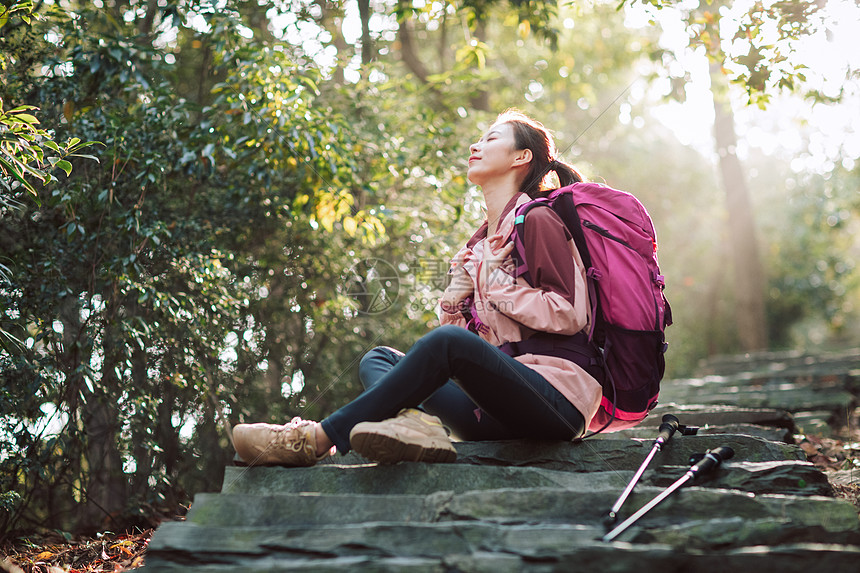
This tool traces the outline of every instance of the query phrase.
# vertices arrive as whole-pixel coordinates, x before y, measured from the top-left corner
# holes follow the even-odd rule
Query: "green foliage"
[[[9,22],[10,18],[16,17],[21,19],[25,24],[29,24],[32,20],[34,7],[32,0],[16,0],[7,6],[5,2],[0,8],[0,29],[4,28]]]
[[[26,205],[0,218],[0,242],[11,271],[2,290],[2,327],[19,341],[4,343],[3,406],[13,413],[0,434],[0,472],[15,508],[2,514],[3,529],[49,523],[69,528],[99,522],[107,512],[115,519],[132,517],[146,507],[173,512],[188,492],[211,488],[229,457],[227,437],[216,425],[219,416],[248,411],[256,414],[273,397],[255,392],[264,377],[258,365],[268,359],[275,371],[272,347],[298,372],[310,345],[299,338],[325,339],[325,329],[308,329],[317,319],[326,326],[341,309],[328,307],[322,295],[330,294],[347,257],[325,259],[327,251],[373,243],[383,230],[377,218],[353,207],[353,162],[347,124],[317,102],[319,73],[295,64],[288,54],[243,40],[227,17],[210,16],[210,24],[223,42],[213,50],[212,74],[226,79],[213,87],[213,102],[204,106],[178,96],[168,80],[170,68],[150,46],[109,37],[95,37],[75,25],[76,18],[60,20],[69,50],[59,61],[70,73],[32,84],[41,101],[66,103],[43,108],[48,120],[67,131],[99,137],[106,145],[99,164],[81,164],[63,186],[55,188],[37,205]],[[296,343],[291,349],[265,321],[278,319],[288,314],[283,326]],[[276,308],[256,322],[253,313],[269,300]],[[287,277],[287,292],[277,291],[274,277]],[[80,12],[76,16],[98,23],[102,14]],[[44,426],[45,411],[53,412],[55,425]],[[287,401],[274,415],[299,407]],[[249,377],[246,386],[235,384],[240,375]],[[85,511],[72,513],[77,502]],[[279,376],[275,396],[282,394]]]
[[[229,425],[242,421],[282,422],[296,415],[318,420],[358,394],[357,360],[374,345],[406,348],[436,323],[435,302],[446,281],[447,260],[483,219],[480,195],[464,178],[468,146],[503,107],[520,106],[555,129],[564,156],[593,178],[638,194],[656,221],[675,315],[669,368],[688,373],[700,356],[731,347],[731,328],[716,321],[727,314],[720,233],[706,223],[721,217],[711,166],[700,154],[679,144],[645,112],[652,101],[635,90],[634,66],[654,50],[654,37],[626,31],[614,1],[559,6],[542,2],[401,3],[377,8],[384,24],[371,31],[376,60],[359,68],[354,57],[364,48],[344,42],[342,4],[290,3],[304,39],[286,39],[267,20],[274,3],[159,3],[136,1],[93,6],[74,2],[47,11],[2,37],[2,102],[14,102],[1,121],[5,158],[25,180],[8,173],[0,212],[0,394],[0,531],[45,526],[69,530],[105,523],[111,527],[179,511],[195,492],[216,489],[230,460]],[[829,311],[834,325],[848,320],[847,293],[799,284],[810,267],[800,254],[806,248],[827,265],[825,282],[853,290],[852,274],[835,259],[851,228],[841,214],[857,209],[842,195],[833,203],[816,203],[816,183],[798,189],[784,221],[810,229],[790,255],[798,267],[782,266],[771,275],[781,298],[772,307],[783,317],[804,296],[819,297],[806,316]],[[419,78],[409,66],[395,30],[406,21],[416,38],[413,54],[430,72]],[[304,44],[313,31],[332,65],[317,63]],[[768,240],[783,249],[782,232],[769,228]],[[803,217],[812,204],[821,215],[812,221]],[[81,156],[82,147],[93,140],[92,158]],[[840,224],[821,223],[836,213]]]
[[[79,153],[83,149],[99,142],[83,142],[77,137],[70,138],[62,147],[55,142],[47,131],[37,127],[39,121],[33,113],[37,108],[27,105],[21,105],[7,111],[3,109],[0,99],[0,182],[3,192],[0,198],[4,207],[11,207],[17,205],[14,198],[18,187],[22,187],[37,199],[39,194],[29,179],[36,179],[42,184],[47,184],[57,180],[51,173],[63,171],[68,177],[72,170],[72,164],[69,159],[75,157],[96,159],[96,157]]]
[[[747,11],[736,18],[727,17],[727,10],[733,4],[724,0],[710,0],[695,5],[681,0],[620,0],[619,9],[629,4],[638,4],[659,9],[677,9],[684,20],[689,34],[691,49],[702,48],[711,60],[719,64],[732,82],[743,87],[750,103],[765,107],[775,93],[799,89],[806,80],[806,66],[795,59],[798,41],[816,31],[821,24],[817,16],[824,3],[802,0],[788,0],[773,2],[756,1],[751,3]]]
[[[243,420],[283,420],[298,414],[319,419],[359,392],[355,371],[359,356],[377,344],[407,345],[434,321],[435,294],[444,284],[445,252],[462,239],[451,222],[471,227],[451,201],[466,190],[460,167],[444,160],[450,149],[465,155],[464,133],[452,127],[446,111],[435,112],[423,104],[423,92],[404,80],[335,89],[292,48],[249,41],[229,11],[204,13],[209,32],[180,28],[171,59],[147,42],[128,40],[109,13],[82,9],[47,22],[62,38],[63,52],[50,54],[48,66],[64,73],[47,77],[16,77],[61,136],[69,131],[105,142],[97,163],[76,163],[72,176],[44,196],[41,204],[29,204],[0,218],[0,249],[11,270],[0,293],[2,329],[14,336],[4,343],[3,407],[11,413],[0,433],[0,479],[13,496],[4,496],[3,530],[33,526],[86,527],[104,520],[148,519],[155,512],[175,512],[192,492],[215,488],[231,455],[225,425]],[[393,267],[400,290],[384,312],[372,313],[350,289],[355,272],[374,259]],[[415,228],[416,213],[424,210],[436,216]],[[189,72],[203,79],[204,86],[189,87]],[[414,157],[429,158],[416,167]]]
[[[785,215],[763,223],[768,237],[773,237],[768,254],[770,278],[768,307],[772,340],[775,347],[817,346],[826,339],[849,340],[856,335],[853,325],[855,319],[854,294],[858,285],[855,238],[856,176],[836,168],[833,173],[824,176],[812,174],[783,174],[784,180],[792,183],[784,195]]]
[[[45,185],[57,180],[55,174],[62,172],[69,176],[72,169],[70,158],[77,157],[96,158],[79,153],[96,142],[83,142],[77,137],[70,138],[62,145],[56,143],[53,132],[40,128],[37,106],[15,104],[15,98],[28,88],[29,80],[18,76],[23,72],[26,76],[29,67],[33,65],[33,58],[43,54],[41,49],[33,50],[33,31],[30,25],[35,17],[33,3],[29,0],[19,0],[0,7],[0,29],[3,33],[3,38],[0,42],[0,77],[3,81],[3,86],[0,90],[0,209],[19,208],[18,189],[24,189],[38,201],[38,193],[33,181],[40,185]],[[11,100],[14,107],[6,109]]]

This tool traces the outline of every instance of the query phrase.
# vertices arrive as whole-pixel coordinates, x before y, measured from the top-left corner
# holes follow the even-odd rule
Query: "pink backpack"
[[[671,309],[663,293],[665,283],[658,266],[656,237],[652,221],[642,204],[631,194],[594,183],[577,183],[551,192],[547,197],[529,201],[517,209],[512,239],[515,245],[514,256],[518,266],[516,274],[521,275],[531,284],[522,238],[524,234],[522,227],[526,213],[534,207],[548,206],[557,213],[570,231],[587,271],[589,294],[592,307],[592,327],[586,342],[583,336],[573,337],[577,344],[590,344],[605,376],[596,376],[603,386],[603,396],[599,410],[588,427],[591,432],[614,431],[636,426],[656,406],[660,382],[664,374],[666,345],[663,329],[672,323]],[[529,351],[541,353],[533,346]],[[541,344],[539,336],[534,343]]]

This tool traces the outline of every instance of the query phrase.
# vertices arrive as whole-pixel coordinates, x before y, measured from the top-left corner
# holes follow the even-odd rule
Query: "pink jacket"
[[[481,284],[479,271],[484,259],[486,241],[485,237],[462,248],[452,260],[452,265],[462,266],[471,279],[478,318],[487,328],[479,335],[494,346],[509,342],[519,342],[537,331],[561,334],[574,334],[589,327],[590,313],[584,266],[572,239],[567,239],[567,247],[574,263],[573,286],[566,285],[570,292],[565,296],[547,288],[534,288],[521,277],[512,277],[513,263],[510,258],[488,278],[487,284]],[[585,418],[586,426],[597,411],[603,392],[598,382],[575,363],[558,357],[530,354],[515,357],[518,361],[538,372],[576,407]],[[509,236],[514,226],[515,207],[530,200],[526,194],[518,194],[507,207],[499,229],[503,236]],[[466,327],[466,320],[460,313],[450,314],[440,310],[440,323]],[[553,213],[541,216],[541,221],[563,227],[562,221]],[[533,275],[539,274],[542,269],[530,266]],[[531,222],[532,214],[546,209],[534,209],[526,219]]]

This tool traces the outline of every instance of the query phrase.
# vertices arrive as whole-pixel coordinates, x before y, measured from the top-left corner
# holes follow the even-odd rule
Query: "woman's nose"
[[[472,143],[469,148],[470,153],[474,153],[477,152],[479,142],[474,142],[476,143]]]

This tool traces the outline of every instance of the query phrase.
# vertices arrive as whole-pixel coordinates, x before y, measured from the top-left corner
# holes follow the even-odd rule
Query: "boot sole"
[[[354,450],[367,459],[383,464],[392,464],[403,461],[434,463],[450,463],[456,460],[457,454],[452,447],[439,446],[431,441],[427,444],[412,443],[403,441],[393,436],[370,431],[364,432],[353,432],[350,438],[350,444]]]

